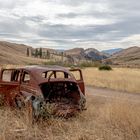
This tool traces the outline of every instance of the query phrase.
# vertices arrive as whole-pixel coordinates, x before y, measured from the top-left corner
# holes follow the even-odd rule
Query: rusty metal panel
[[[71,71],[63,67],[57,66],[49,66],[45,67],[35,66],[28,66],[26,67],[13,69],[9,69],[11,73],[10,77],[8,77],[10,80],[6,82],[2,79],[4,73],[3,72],[7,69],[2,69],[0,72],[0,95],[3,99],[5,103],[11,106],[22,107],[24,107],[27,102],[28,106],[30,103],[30,113],[31,111],[31,106],[34,113],[32,114],[41,114],[42,107],[42,105],[44,109],[47,104],[55,105],[54,106],[52,113],[54,115],[62,116],[66,117],[71,116],[80,110],[80,111],[84,109],[86,100],[85,97],[85,88],[82,73],[83,72],[79,69],[75,69],[71,70]],[[78,71],[81,77],[81,79],[80,80],[76,80],[74,76],[71,72],[72,71]],[[65,74],[62,77],[57,75],[61,73]],[[48,75],[48,77],[41,76],[44,74]]]

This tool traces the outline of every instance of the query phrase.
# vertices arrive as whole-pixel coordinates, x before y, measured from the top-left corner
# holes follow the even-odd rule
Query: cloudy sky
[[[77,0],[0,0],[0,40],[10,41],[11,42],[22,43],[36,47],[48,47],[58,49],[67,49],[77,47],[91,48],[95,48],[101,50],[112,48],[118,48],[120,47],[125,48],[136,45],[140,45],[140,0]]]

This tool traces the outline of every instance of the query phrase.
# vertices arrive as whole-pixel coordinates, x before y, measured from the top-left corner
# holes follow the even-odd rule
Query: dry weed
[[[88,85],[100,87],[104,87],[113,89],[118,90],[127,91],[129,92],[140,93],[140,71],[139,69],[121,68],[115,68],[111,71],[100,71],[96,68],[85,68],[87,69],[83,69],[84,80],[85,80],[86,85]]]
[[[107,102],[98,98],[94,98],[88,95],[87,99],[88,99],[87,110],[78,115],[77,117],[68,119],[68,120],[57,118],[50,118],[49,120],[41,121],[37,123],[32,125],[29,121],[26,113],[19,111],[15,110],[11,110],[6,108],[1,109],[0,112],[1,117],[0,120],[0,140],[14,140],[18,139],[23,140],[34,140],[32,139],[39,140],[76,140],[118,140],[139,140],[140,136],[140,111],[139,104],[132,104],[128,102],[117,101],[115,102]]]

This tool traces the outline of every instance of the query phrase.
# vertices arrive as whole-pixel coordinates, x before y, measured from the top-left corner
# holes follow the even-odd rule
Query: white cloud
[[[0,0],[0,38],[9,41],[19,42],[21,43],[30,44],[34,46],[40,46],[57,48],[86,47],[94,47],[98,49],[105,49],[113,47],[122,47],[124,48],[134,44],[139,45],[140,43],[140,31],[138,30],[140,27],[140,14],[139,10],[140,2],[136,0],[130,0],[124,1],[120,0],[116,1],[108,0],[54,0],[49,1],[47,0]]]
[[[123,39],[122,42],[132,41],[135,42],[140,42],[140,34],[136,34],[129,36]]]

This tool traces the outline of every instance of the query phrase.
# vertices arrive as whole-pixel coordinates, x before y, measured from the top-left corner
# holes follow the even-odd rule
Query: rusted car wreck
[[[62,116],[66,117],[71,116],[77,112],[83,110],[85,107],[86,100],[85,97],[85,87],[84,85],[82,73],[80,69],[73,69],[69,70],[63,67],[57,66],[48,66],[44,67],[38,66],[28,66],[23,68],[1,69],[0,72],[0,99],[2,103],[2,100],[4,104],[20,108],[28,107],[30,111],[33,116],[39,116],[42,109],[47,104],[51,104],[55,106],[52,112],[51,112],[53,115]],[[72,72],[73,73],[77,73],[78,77],[77,80]]]

